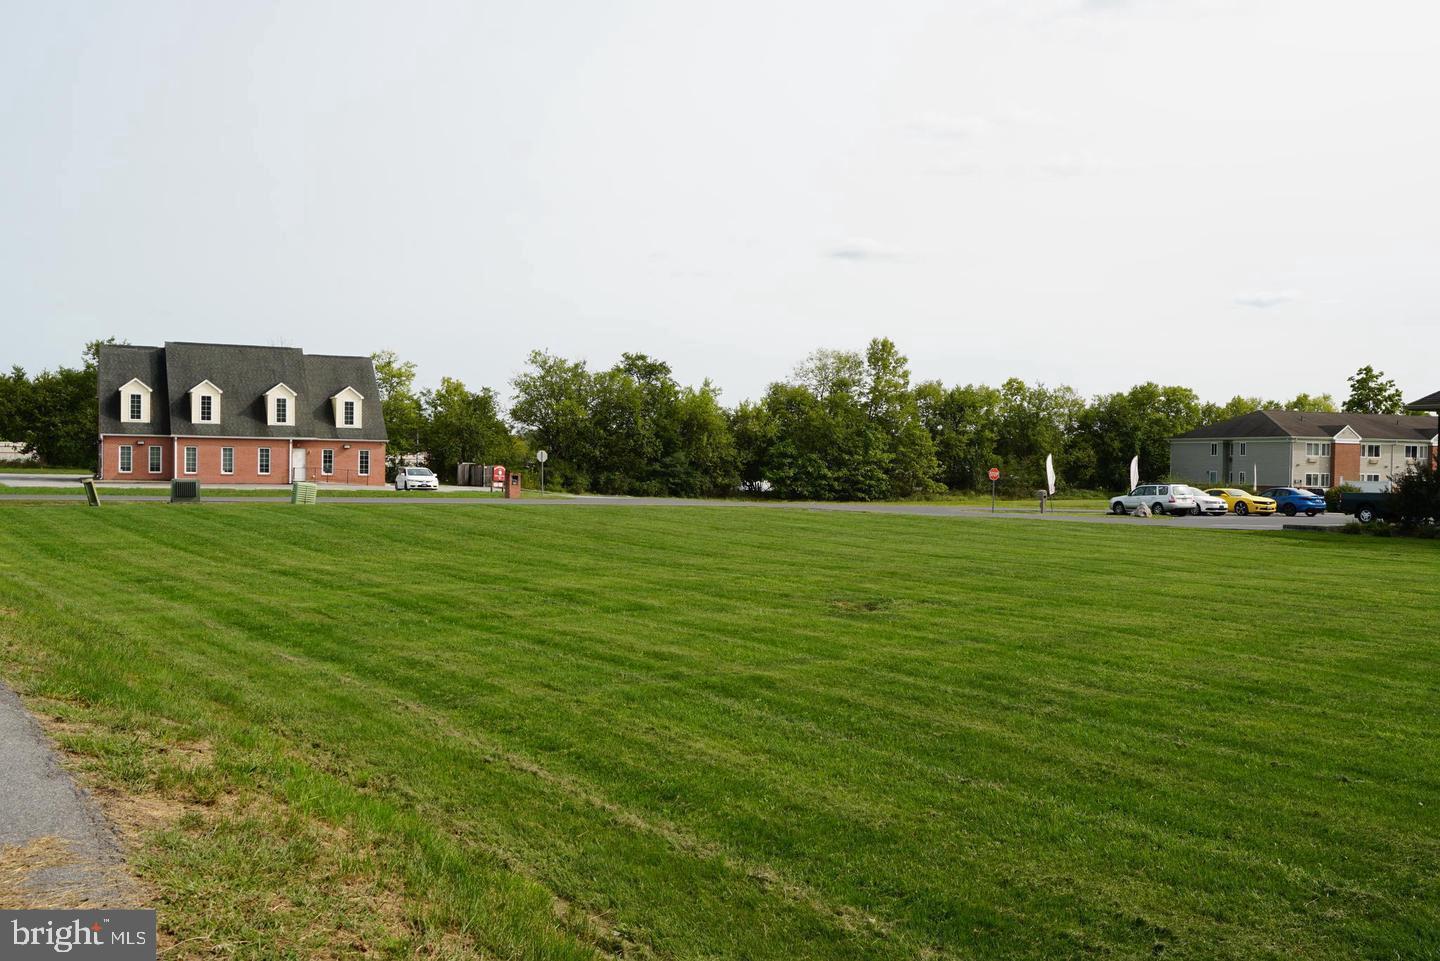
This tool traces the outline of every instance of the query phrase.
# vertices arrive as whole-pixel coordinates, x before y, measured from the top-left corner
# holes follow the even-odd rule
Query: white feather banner
[[[1129,479],[1130,481],[1129,490],[1132,491],[1139,486],[1139,460],[1138,455],[1133,457],[1129,467]]]
[[[1053,496],[1056,489],[1056,477],[1053,462],[1053,455],[1047,455],[1046,464],[1046,470],[1048,493]]]

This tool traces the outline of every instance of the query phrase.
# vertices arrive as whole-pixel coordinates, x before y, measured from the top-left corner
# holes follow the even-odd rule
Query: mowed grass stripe
[[[1417,808],[1438,786],[1415,749],[1434,746],[1434,647],[1400,630],[1380,630],[1334,598],[1365,571],[1397,610],[1415,610],[1437,567],[1422,545],[903,517],[680,508],[475,512],[291,511],[249,506],[191,512],[132,507],[72,521],[50,533],[113,558],[140,543],[163,557],[133,578],[107,572],[109,594],[135,597],[168,563],[194,566],[191,580],[173,574],[170,670],[186,679],[218,671],[194,717],[257,722],[334,778],[385,784],[436,823],[436,836],[610,917],[660,955],[901,956],[933,949],[962,956],[1050,956],[1082,950],[1146,953],[1158,944],[1199,957],[1337,953],[1379,943],[1423,948],[1435,914],[1433,815]],[[1227,599],[1206,596],[1204,578],[1240,553],[1248,568],[1314,572],[1311,592],[1278,596],[1261,581],[1240,584]],[[83,613],[69,584],[51,593],[79,619],[127,622],[155,605],[115,603]],[[1171,597],[1148,590],[1166,581],[1197,588]],[[164,650],[139,658],[159,677]],[[348,546],[393,545],[368,557]],[[158,689],[146,709],[167,710]],[[1310,623],[1336,639],[1319,644]]]

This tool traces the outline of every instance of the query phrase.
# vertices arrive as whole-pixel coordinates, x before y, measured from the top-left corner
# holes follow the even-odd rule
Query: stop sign
[[[1000,470],[995,467],[989,468],[988,475],[989,479],[993,482],[998,480],[1000,476]]]

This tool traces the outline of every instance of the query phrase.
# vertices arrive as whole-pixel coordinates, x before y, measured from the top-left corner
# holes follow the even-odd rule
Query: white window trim
[[[151,444],[148,449],[147,462],[148,472],[152,474],[158,474],[163,472],[163,453],[159,444]]]
[[[235,473],[235,447],[222,447],[220,455],[221,474],[232,475]],[[227,471],[225,466],[227,452],[229,453],[230,467]]]
[[[335,462],[334,449],[328,448],[321,451],[321,472],[323,476],[333,476],[335,472]],[[326,466],[327,459],[329,463],[328,470]]]
[[[1248,444],[1245,442],[1241,442],[1239,445],[1239,456],[1245,456],[1247,453]]]
[[[199,422],[204,423],[214,423],[214,398],[210,395],[202,395],[199,399]]]
[[[295,424],[294,412],[298,398],[298,392],[285,383],[281,381],[265,392],[266,418],[267,426],[278,426],[289,427]],[[278,417],[278,403],[281,399],[285,401],[285,416],[283,420]]]
[[[134,450],[133,445],[119,445],[119,454],[117,467],[119,473],[133,473],[133,456]],[[130,462],[128,468],[126,465],[127,456]]]
[[[1362,456],[1369,458],[1378,458],[1382,456],[1380,444],[1373,444],[1367,443],[1362,446]]]
[[[274,398],[275,410],[275,425],[289,425],[289,397],[278,396]]]
[[[1210,443],[1210,457],[1218,456],[1219,452],[1219,443]]]
[[[266,476],[270,475],[273,462],[273,452],[271,447],[257,447],[257,475]]]
[[[123,423],[147,423],[150,419],[150,407],[153,391],[150,387],[138,378],[133,378],[118,389],[121,396],[120,411],[120,418]],[[138,394],[141,399],[139,416],[132,417],[130,407],[130,396]]]
[[[358,476],[363,476],[368,477],[370,474],[370,451],[367,449],[360,449],[357,455],[357,466]]]
[[[198,446],[187,446],[183,448],[183,460],[182,465],[184,474],[189,475],[193,475],[198,473]],[[191,455],[194,454],[194,467],[191,466]]]

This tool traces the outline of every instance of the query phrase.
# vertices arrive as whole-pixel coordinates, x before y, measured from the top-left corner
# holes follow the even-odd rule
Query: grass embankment
[[[786,511],[613,508],[447,512],[129,505],[97,509],[15,504],[0,509],[0,667],[102,788],[139,808],[137,867],[155,889],[170,956],[308,957],[326,955],[577,958],[602,954],[666,958],[1434,957],[1440,950],[1440,651],[1433,628],[1440,555],[1430,543]],[[1224,580],[1243,556],[1246,577]]]

